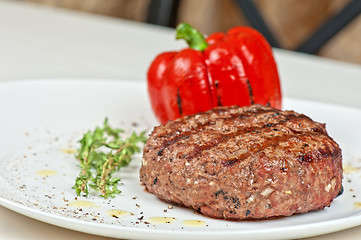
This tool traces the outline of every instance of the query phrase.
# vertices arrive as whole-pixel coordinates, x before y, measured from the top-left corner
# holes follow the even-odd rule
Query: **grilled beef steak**
[[[220,107],[206,112],[184,117],[157,127],[153,131],[144,148],[140,178],[149,192],[153,193],[163,200],[192,208],[210,217],[236,220],[265,218],[303,213],[320,209],[330,205],[341,189],[342,171],[342,161],[341,150],[338,145],[327,133],[323,124],[312,121],[308,116],[291,111],[284,111],[258,105],[245,107]]]

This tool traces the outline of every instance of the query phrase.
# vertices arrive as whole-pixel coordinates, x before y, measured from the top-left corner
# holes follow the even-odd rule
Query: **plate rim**
[[[272,234],[278,234],[287,233],[286,236],[281,236],[281,238],[298,237],[308,237],[335,232],[361,225],[361,214],[359,213],[350,216],[314,223],[304,223],[295,225],[272,228],[262,229],[262,233],[257,233],[256,229],[251,230],[205,231],[198,231],[198,232],[174,230],[152,229],[146,229],[89,222],[44,212],[15,202],[7,199],[0,196],[0,205],[13,211],[34,219],[60,227],[91,234],[112,237],[121,237],[140,238],[149,237],[150,232],[153,236],[150,238],[167,238],[171,236],[172,238],[195,237],[199,239],[205,238],[216,235],[234,239],[241,237],[254,237],[251,239],[263,239],[263,237],[275,237],[280,240],[280,236],[269,235]],[[99,82],[106,83],[121,84],[125,83],[129,84],[146,85],[145,81],[125,79],[73,78],[47,78],[45,79],[24,79],[1,82],[0,86],[7,85],[15,87],[22,84],[49,84],[53,83],[64,84],[70,84],[82,82],[90,82],[98,84]],[[353,111],[357,111],[361,113],[361,109],[351,106],[301,98],[283,97],[283,109],[285,101],[301,101],[309,104],[315,103],[338,107]],[[99,233],[110,229],[120,232],[126,236]],[[90,227],[91,231],[79,230],[76,226],[80,226],[83,228]],[[313,230],[304,233],[298,231],[305,228]],[[56,224],[57,221],[65,222],[67,226]],[[0,180],[7,182],[0,174]],[[326,231],[324,227],[333,228]],[[258,237],[254,238],[255,234]],[[99,231],[96,230],[103,229]]]
[[[53,214],[28,207],[4,198],[0,197],[0,205],[4,207],[20,214],[42,222],[54,225],[63,228],[100,236],[129,238],[133,239],[168,239],[168,237],[172,237],[172,239],[182,239],[185,237],[195,237],[198,239],[205,239],[215,235],[225,237],[229,239],[238,239],[241,237],[252,237],[249,239],[265,239],[262,237],[267,237],[267,239],[282,239],[310,237],[340,231],[361,225],[361,213],[350,216],[314,223],[308,223],[272,228],[263,229],[260,233],[258,229],[250,230],[204,231],[197,232],[176,230],[150,229],[146,229],[107,224],[95,223]],[[117,234],[106,234],[106,230],[111,230],[121,234],[121,236]],[[308,228],[308,231],[300,234],[299,230]],[[326,231],[324,227],[332,227],[332,230],[327,229]],[[59,221],[66,224],[57,224]],[[149,234],[154,235],[150,238],[149,238]],[[282,234],[285,236],[278,236],[278,234]],[[75,226],[81,226],[81,229]],[[87,231],[83,229],[87,227]]]

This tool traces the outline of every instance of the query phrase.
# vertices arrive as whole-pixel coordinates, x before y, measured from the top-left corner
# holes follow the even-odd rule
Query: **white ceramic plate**
[[[108,116],[110,125],[132,131],[151,130],[157,123],[150,109],[145,83],[127,81],[85,80],[62,80],[17,81],[0,84],[0,204],[24,215],[52,224],[71,229],[104,236],[139,239],[182,239],[186,238],[207,239],[281,239],[307,237],[341,230],[361,224],[361,209],[358,202],[361,196],[361,186],[357,183],[360,179],[361,155],[360,149],[361,139],[361,111],[353,108],[295,99],[284,99],[284,109],[293,109],[311,116],[314,120],[327,123],[327,131],[340,145],[343,150],[344,163],[346,167],[343,184],[345,190],[343,195],[334,200],[330,208],[315,212],[272,220],[234,222],[207,218],[189,209],[175,206],[171,209],[168,204],[159,200],[151,194],[146,192],[140,184],[138,174],[142,155],[136,155],[130,166],[121,170],[120,175],[122,179],[121,194],[113,199],[103,199],[93,193],[87,198],[81,197],[77,198],[87,202],[75,202],[76,196],[72,187],[79,170],[72,150],[78,148],[78,141],[84,132],[102,124],[103,120]],[[149,220],[153,217],[171,217],[172,223],[155,223]],[[133,214],[115,217],[107,211],[114,209],[126,211]],[[203,226],[186,225],[183,220],[198,220],[204,222]],[[48,176],[42,176],[43,171],[48,171]]]

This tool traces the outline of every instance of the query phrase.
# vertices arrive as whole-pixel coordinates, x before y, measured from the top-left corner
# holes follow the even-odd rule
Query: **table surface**
[[[163,51],[178,49],[186,46],[180,41],[174,41],[174,31],[166,28],[123,20],[64,10],[21,2],[0,0],[0,81],[12,81],[20,79],[73,78],[131,79],[137,81],[145,81],[145,74],[151,60],[159,53]],[[361,97],[359,93],[361,86],[361,66],[349,64],[283,50],[275,49],[275,55],[279,68],[284,96],[329,102],[361,108]],[[108,239],[106,238],[73,231],[44,223],[24,216],[0,206],[0,239],[6,240],[15,239],[48,239],[51,233],[52,239]],[[350,229],[308,239],[359,239],[361,235],[361,226]],[[322,75],[314,73],[322,71]]]

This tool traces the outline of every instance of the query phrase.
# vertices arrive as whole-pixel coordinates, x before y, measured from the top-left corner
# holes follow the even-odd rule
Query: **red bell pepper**
[[[282,99],[279,78],[271,47],[260,33],[249,27],[236,27],[231,29],[226,33],[213,33],[206,39],[195,29],[188,24],[182,23],[176,29],[178,39],[185,39],[190,47],[177,52],[168,52],[158,55],[149,67],[147,76],[148,90],[153,110],[159,121],[164,124],[169,120],[173,120],[182,116],[205,111],[217,106],[228,106],[235,105],[242,106],[259,103],[281,109]]]

